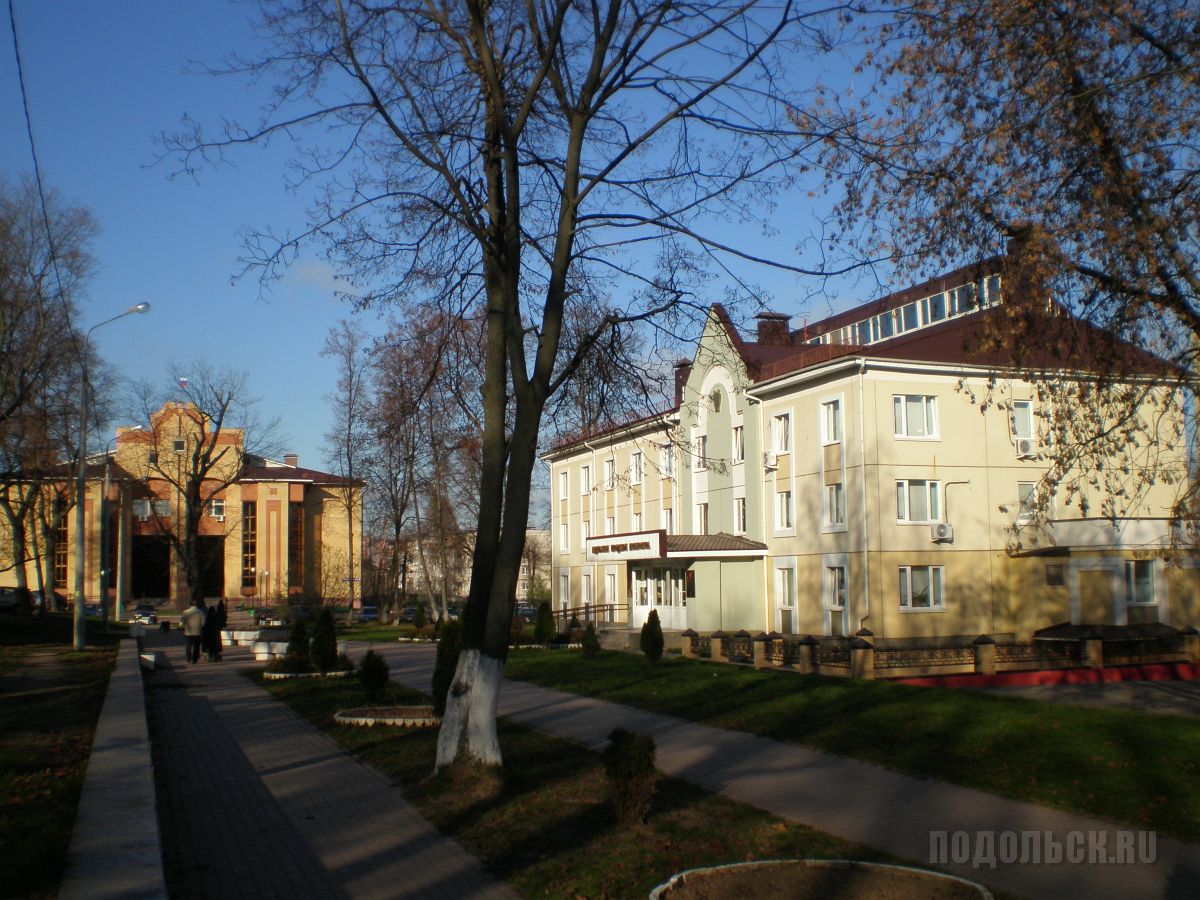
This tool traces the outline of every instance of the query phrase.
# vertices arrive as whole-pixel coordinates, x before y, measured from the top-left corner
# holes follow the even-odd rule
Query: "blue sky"
[[[305,200],[284,190],[285,147],[249,148],[233,156],[233,165],[202,174],[199,184],[185,177],[170,179],[171,162],[156,164],[155,134],[175,129],[184,113],[212,127],[224,116],[252,121],[264,94],[241,78],[191,74],[200,61],[215,63],[228,51],[253,52],[252,4],[220,2],[14,0],[35,138],[45,183],[97,215],[102,231],[93,248],[99,269],[78,301],[84,328],[145,299],[154,305],[151,314],[124,319],[96,332],[94,339],[102,356],[126,378],[167,382],[166,369],[202,359],[215,367],[248,370],[263,413],[283,418],[287,449],[300,453],[302,464],[324,468],[322,437],[333,416],[324,397],[335,388],[336,365],[319,355],[328,329],[352,311],[334,297],[332,274],[318,258],[301,259],[264,300],[253,277],[232,285],[240,248],[238,229],[245,225],[286,227],[300,223]],[[0,27],[4,48],[0,53],[0,172],[10,178],[32,171],[8,23],[5,16]],[[793,276],[759,269],[750,277],[774,291],[773,307],[797,316],[808,314],[799,304],[802,289]],[[783,236],[805,232],[807,224],[781,222]],[[780,207],[801,220],[810,201]],[[359,318],[369,332],[380,330],[377,318]],[[829,312],[824,302],[809,318]]]

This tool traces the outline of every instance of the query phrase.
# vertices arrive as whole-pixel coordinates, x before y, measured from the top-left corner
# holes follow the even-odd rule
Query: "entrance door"
[[[131,598],[136,599],[167,599],[170,595],[170,549],[167,537],[156,535],[144,536],[136,535],[132,537],[131,556]]]
[[[687,627],[686,616],[686,602],[684,584],[685,570],[662,567],[648,567],[632,569],[633,591],[633,603],[630,608],[629,623],[632,628],[640,628],[648,618],[651,608],[657,612],[662,628],[681,630]]]

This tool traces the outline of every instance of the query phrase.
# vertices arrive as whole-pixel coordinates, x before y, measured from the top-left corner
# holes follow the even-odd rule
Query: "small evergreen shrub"
[[[336,630],[332,609],[324,608],[317,617],[310,644],[310,661],[315,668],[323,674],[333,669],[336,664],[338,655],[337,651]]]
[[[618,727],[611,732],[608,745],[603,752],[603,760],[610,796],[618,823],[624,825],[636,824],[644,821],[650,806],[657,774],[655,767],[656,745],[651,735],[634,733]]]
[[[438,716],[444,715],[449,691],[452,684],[462,646],[462,628],[459,621],[451,620],[442,625],[432,680],[433,702],[433,713]]]
[[[652,662],[656,662],[662,658],[664,647],[664,639],[657,611],[652,608],[640,634],[640,647],[644,655]]]
[[[413,623],[414,627],[418,630],[424,629],[427,624],[427,618],[425,608],[423,603],[419,603],[416,608],[414,615]]]
[[[286,651],[287,657],[303,660],[307,665],[310,655],[310,640],[307,628],[303,621],[296,620],[292,625],[289,634],[289,639]]]
[[[582,638],[582,653],[585,658],[591,658],[595,656],[599,653],[601,648],[593,623],[588,622]]]
[[[358,677],[365,690],[369,700],[374,701],[378,699],[389,682],[389,668],[385,659],[373,650],[369,650],[364,656],[358,668]]]
[[[537,609],[534,633],[534,640],[539,643],[549,643],[555,639],[556,629],[554,619],[549,602],[542,602]]]

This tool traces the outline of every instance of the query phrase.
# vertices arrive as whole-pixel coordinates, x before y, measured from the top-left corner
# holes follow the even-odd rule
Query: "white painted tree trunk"
[[[502,766],[496,727],[498,699],[503,676],[503,663],[475,649],[463,649],[460,655],[454,679],[447,697],[446,707],[439,733],[435,772],[459,759],[489,766]]]

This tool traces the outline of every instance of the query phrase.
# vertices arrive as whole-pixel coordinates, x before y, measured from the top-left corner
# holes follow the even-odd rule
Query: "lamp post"
[[[88,384],[89,350],[91,334],[101,327],[131,314],[148,312],[151,304],[143,301],[108,319],[94,325],[86,332],[81,351],[80,419],[75,500],[75,557],[74,590],[75,601],[73,621],[74,625],[74,650],[82,650],[85,646],[84,608],[85,604],[85,581],[84,572],[86,561],[84,505],[87,457]]]

